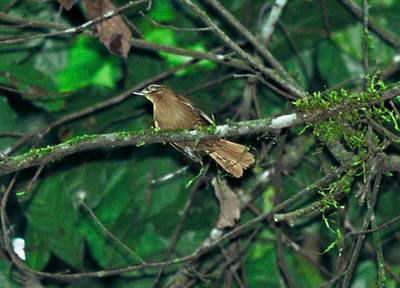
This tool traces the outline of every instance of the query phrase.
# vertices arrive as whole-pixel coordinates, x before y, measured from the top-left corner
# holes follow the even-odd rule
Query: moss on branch
[[[62,158],[75,153],[92,149],[129,146],[130,145],[142,146],[147,144],[186,141],[198,141],[207,139],[238,136],[254,133],[264,132],[272,129],[270,126],[271,118],[253,120],[227,124],[218,126],[213,125],[196,130],[172,130],[150,129],[135,131],[127,131],[105,134],[76,136],[62,143],[52,146],[32,149],[24,154],[12,157],[6,158],[0,162],[0,176],[30,167],[35,166],[42,165]],[[294,125],[294,121],[285,123],[289,126]]]

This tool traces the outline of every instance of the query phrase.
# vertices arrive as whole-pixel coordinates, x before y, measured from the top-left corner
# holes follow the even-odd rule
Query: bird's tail
[[[255,161],[253,154],[248,152],[248,148],[242,145],[232,142],[226,140],[220,139],[214,146],[213,152],[209,153],[210,156],[226,171],[233,176],[239,179],[243,174],[243,170],[248,168]]]

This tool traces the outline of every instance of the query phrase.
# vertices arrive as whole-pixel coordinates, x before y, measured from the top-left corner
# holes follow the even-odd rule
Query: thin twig
[[[28,91],[24,91],[10,87],[4,85],[0,85],[0,91],[2,90],[15,93],[22,95],[28,96],[27,100],[29,96],[33,97],[31,99],[43,101],[48,100],[54,100],[55,98],[60,99],[65,98],[63,97],[68,97],[68,94],[66,93],[51,92],[47,93],[36,92]]]
[[[393,47],[397,49],[400,49],[400,39],[396,36],[382,29],[376,25],[376,23],[369,18],[368,21],[368,28],[373,32],[383,41]],[[352,0],[337,0],[356,17],[362,22],[363,16],[363,10]]]
[[[0,138],[4,138],[8,137],[13,138],[19,138],[24,136],[24,134],[19,132],[0,132]]]
[[[294,55],[295,55],[296,59],[300,66],[306,79],[310,78],[309,77],[307,70],[307,67],[301,56],[301,54],[300,52],[286,28],[284,24],[280,21],[278,22],[278,26],[283,33],[284,36],[289,45],[290,49],[292,50]]]
[[[203,176],[195,182],[191,189],[191,191],[187,201],[185,205],[179,221],[175,228],[172,238],[167,249],[165,253],[165,258],[166,260],[170,259],[173,252],[183,231],[183,228],[191,212],[193,205],[200,190],[199,187],[203,183],[204,179],[210,165],[207,165],[203,172]],[[152,287],[156,287],[161,279],[163,273],[165,269],[161,268],[156,277],[153,283]]]
[[[264,66],[261,62],[246,52],[238,45],[217,26],[210,18],[205,11],[201,9],[190,0],[179,0],[194,13],[207,25],[213,28],[212,30],[217,37],[230,48],[234,51],[250,64],[258,70],[262,72],[267,79],[271,79],[281,85],[296,97],[303,97],[305,92],[295,86],[290,82],[284,79],[280,76],[273,70]]]
[[[3,22],[7,23],[21,25],[18,27],[26,28],[32,28],[49,29],[62,30],[66,27],[62,24],[51,22],[37,21],[37,20],[22,18],[14,16],[9,15],[3,12],[0,12],[0,21]]]
[[[192,87],[194,88],[188,88],[190,89],[185,91],[185,95],[188,95],[196,93],[202,90],[205,90],[210,88],[211,87],[218,85],[234,78],[234,74],[233,73],[229,73],[220,77],[215,78],[200,84],[197,86]]]
[[[371,222],[371,218],[373,215],[378,193],[380,186],[382,169],[381,158],[376,157],[373,161],[368,177],[368,182],[371,181],[373,173],[377,173],[378,177],[375,177],[375,181],[373,189],[368,189],[367,194],[367,211],[364,218],[361,230],[366,230]],[[341,284],[341,288],[346,288],[350,287],[351,281],[356,267],[357,261],[359,257],[365,240],[366,234],[359,234],[351,254],[351,256],[347,266],[346,267],[346,271],[343,277],[343,280]]]
[[[194,261],[211,250],[218,246],[223,242],[236,237],[246,232],[250,228],[269,219],[272,219],[272,215],[286,208],[290,205],[306,195],[310,195],[311,191],[321,188],[321,187],[325,181],[330,181],[332,178],[337,176],[337,171],[335,171],[311,185],[311,186],[296,194],[287,200],[275,206],[273,210],[265,214],[263,214],[241,225],[220,237],[210,241],[206,241],[207,245],[203,245],[193,253],[180,258],[177,258],[170,261],[154,262],[133,265],[123,268],[80,273],[66,274],[41,272],[28,268],[16,255],[11,253],[14,262],[16,262],[19,268],[38,276],[43,277],[62,280],[70,280],[86,278],[111,276],[147,268],[155,268],[170,267],[189,262]],[[5,210],[1,209],[2,224],[5,220]],[[3,232],[8,232],[4,223],[2,226]],[[3,198],[1,203],[6,203],[8,198]],[[10,243],[9,239],[5,239],[5,244]],[[8,196],[9,192],[4,195]],[[5,204],[0,207],[4,208]],[[7,233],[5,238],[8,236]]]
[[[61,31],[51,32],[39,34],[32,35],[25,37],[21,37],[6,39],[0,39],[0,45],[9,44],[17,44],[37,39],[53,37],[60,36],[65,36],[70,34],[74,34],[80,32],[93,25],[103,20],[106,20],[114,16],[127,9],[132,7],[143,3],[147,3],[148,0],[138,0],[136,1],[131,1],[126,4],[121,6],[114,10],[108,11],[102,15],[93,19],[93,20],[88,21],[81,25]]]
[[[293,277],[288,268],[287,262],[284,255],[283,238],[281,228],[280,226],[275,225],[274,229],[276,237],[275,247],[276,249],[276,261],[282,276],[288,288],[292,288],[297,287]],[[273,181],[275,187],[274,206],[276,206],[281,203],[283,195],[282,177],[283,159],[284,148],[286,139],[286,134],[282,134],[278,136],[277,160],[275,163],[275,171]]]
[[[363,66],[365,75],[367,75],[369,71],[369,35],[368,24],[368,20],[369,14],[368,16],[369,9],[368,4],[368,0],[363,0],[363,30],[362,41],[363,61]],[[365,86],[369,85],[365,82]]]
[[[41,173],[45,166],[44,165],[40,165],[37,169],[33,177],[32,178],[29,182],[26,189],[25,190],[22,196],[21,194],[21,197],[24,197],[20,199],[25,199],[29,197],[30,194],[33,189],[33,187],[35,183],[39,177]]]
[[[213,29],[210,27],[205,27],[195,28],[197,27],[191,28],[177,27],[170,25],[163,24],[159,23],[141,11],[139,11],[139,14],[149,21],[156,27],[168,29],[176,31],[209,31]]]
[[[381,238],[378,231],[374,231],[372,235],[372,237],[374,249],[376,255],[376,259],[378,275],[378,284],[380,288],[385,288],[386,278],[385,263],[383,254],[382,243]],[[378,174],[376,178],[375,177],[374,189],[373,193],[376,198],[380,186],[381,185],[382,175],[379,171]],[[372,211],[370,219],[372,229],[376,229],[377,227],[376,222],[375,211]],[[370,200],[370,205],[374,205],[373,201],[377,202],[375,198]]]
[[[387,228],[400,220],[400,215],[397,216],[380,225],[372,229],[368,229],[360,231],[354,231],[350,232],[345,235],[345,238],[356,235],[362,234],[366,234],[380,231]]]
[[[331,26],[330,24],[326,0],[320,0],[321,7],[322,13],[322,18],[324,25],[324,26],[326,33],[326,37],[329,38],[331,37]]]
[[[273,34],[275,30],[275,28],[280,19],[284,9],[287,3],[287,0],[275,0],[268,18],[266,18],[264,22],[261,26],[261,40],[262,38],[264,45],[268,45]]]
[[[300,89],[297,85],[296,81],[287,73],[285,69],[281,64],[257,38],[243,25],[217,0],[206,0],[206,3],[210,4],[224,19],[242,35],[245,39],[251,43],[254,47],[267,62],[280,73],[283,78],[297,88]],[[284,2],[287,0],[279,0],[276,2]],[[232,50],[236,51],[235,49]]]
[[[79,202],[82,206],[89,214],[95,222],[108,237],[115,243],[120,247],[124,249],[128,254],[133,256],[139,260],[142,264],[146,263],[140,256],[126,245],[119,239],[108,230],[98,218],[90,207],[83,200]]]
[[[149,42],[144,40],[138,39],[132,39],[132,46],[137,48],[154,50],[155,51],[160,51],[178,55],[188,56],[194,59],[206,60],[210,60],[217,63],[227,65],[239,69],[249,71],[255,71],[251,67],[244,62],[233,58],[228,55],[215,54],[211,53],[203,52],[176,47],[163,45]]]

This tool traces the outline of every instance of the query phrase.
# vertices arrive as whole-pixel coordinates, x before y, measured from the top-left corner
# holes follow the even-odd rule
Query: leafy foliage
[[[285,223],[273,223],[271,216],[242,231],[238,237],[221,243],[196,261],[181,264],[178,258],[193,254],[211,234],[218,220],[219,206],[210,182],[218,172],[216,165],[204,160],[206,174],[198,176],[203,167],[191,162],[168,145],[159,144],[120,148],[111,147],[81,152],[46,165],[37,179],[33,179],[36,169],[28,169],[20,172],[7,205],[7,226],[11,240],[19,236],[25,240],[26,263],[30,268],[50,273],[107,270],[150,262],[175,261],[175,265],[166,266],[158,287],[166,287],[183,275],[200,287],[240,287],[239,280],[249,287],[280,287],[291,280],[299,287],[318,287],[333,279],[341,281],[338,261],[350,259],[354,237],[345,234],[361,227],[367,209],[365,204],[377,174],[388,173],[382,178],[373,217],[378,226],[398,215],[398,171],[386,171],[377,159],[383,154],[397,161],[399,147],[398,98],[390,103],[379,101],[382,93],[398,85],[398,71],[394,60],[397,50],[373,32],[369,32],[369,71],[374,77],[366,78],[363,66],[363,25],[338,1],[288,1],[273,35],[268,43],[262,43],[306,93],[305,98],[293,100],[284,86],[263,77],[261,72],[252,68],[241,70],[231,65],[236,62],[246,63],[210,30],[192,30],[204,26],[200,18],[179,1],[153,0],[148,10],[145,2],[120,12],[135,38],[143,37],[140,41],[171,47],[169,52],[133,44],[127,59],[110,54],[89,27],[84,33],[67,33],[54,37],[46,36],[13,44],[6,41],[62,30],[87,22],[85,6],[76,0],[72,10],[59,12],[58,1],[0,1],[0,120],[0,152],[9,153],[23,136],[33,134],[32,138],[13,151],[13,156],[27,151],[37,157],[52,153],[52,146],[62,142],[73,144],[106,132],[130,133],[153,127],[151,104],[143,97],[128,95],[121,98],[128,90],[148,82],[159,82],[186,96],[203,111],[214,116],[216,125],[209,127],[211,133],[220,124],[285,114],[289,111],[308,116],[305,126],[283,130],[276,134],[249,135],[236,140],[251,147],[259,162],[239,180],[227,178],[231,190],[240,195],[242,203],[255,199],[250,205],[243,205],[241,218],[236,227],[243,227],[262,213],[270,213],[278,203],[297,195],[305,189],[307,193],[279,213],[292,213],[319,203],[312,212]],[[66,284],[50,279],[42,281],[44,287],[152,287],[161,268],[157,267],[101,278],[88,278]],[[220,3],[258,39],[272,8],[265,1],[225,0]],[[367,238],[352,279],[352,287],[376,287],[380,266],[370,248],[373,243]],[[398,36],[400,1],[376,1],[369,1],[371,19],[396,40]],[[193,1],[236,43],[250,55],[267,66],[271,66],[245,38],[205,1]],[[397,222],[378,233],[382,241],[386,269],[400,272],[399,251],[396,239],[399,226]],[[27,276],[11,263],[4,248],[0,254],[0,287],[18,287]],[[351,157],[352,163],[320,186],[314,183],[343,165],[341,156],[332,151],[341,145]],[[195,60],[174,50],[174,48],[217,54],[223,63],[203,59]],[[94,111],[56,125],[56,121],[77,115],[88,108]],[[0,178],[2,192],[6,191],[12,175]],[[396,287],[396,279],[387,274],[387,287]],[[114,0],[113,4],[118,8],[128,2]],[[101,106],[108,101],[116,102],[105,107]],[[187,66],[171,73],[182,64]],[[345,212],[336,213],[345,206]]]

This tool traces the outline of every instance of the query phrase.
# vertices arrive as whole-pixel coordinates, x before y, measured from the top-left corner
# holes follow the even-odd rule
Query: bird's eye
[[[159,91],[161,87],[162,88],[163,86],[162,85],[152,84],[148,86],[146,86],[148,87],[143,90],[145,93],[151,93]]]
[[[153,85],[149,85],[148,88],[148,90],[153,91],[155,90],[155,86]]]

